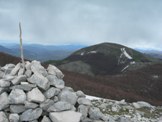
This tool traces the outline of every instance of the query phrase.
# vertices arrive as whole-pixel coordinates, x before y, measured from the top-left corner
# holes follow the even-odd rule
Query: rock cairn
[[[8,64],[0,68],[0,122],[19,122],[23,121],[28,122],[97,122],[108,121],[108,118],[101,113],[99,108],[93,106],[90,100],[86,98],[85,94],[81,91],[76,92],[71,88],[65,86],[65,82],[63,80],[64,76],[62,72],[53,65],[49,65],[47,69],[42,66],[40,62],[36,61],[31,62],[27,61],[25,64],[25,69],[20,62],[16,65],[12,64]]]

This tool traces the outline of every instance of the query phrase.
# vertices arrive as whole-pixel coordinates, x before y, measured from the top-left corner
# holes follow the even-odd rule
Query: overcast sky
[[[23,37],[24,43],[32,43],[55,44],[93,44],[103,42],[111,42],[123,44],[132,47],[142,47],[149,48],[147,47],[158,48],[162,48],[162,0],[0,0],[0,41],[4,40],[7,42],[19,42],[19,31],[18,24],[20,20],[22,24],[23,33]]]

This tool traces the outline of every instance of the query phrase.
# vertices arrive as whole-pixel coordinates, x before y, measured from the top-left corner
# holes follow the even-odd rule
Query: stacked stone
[[[42,66],[40,62],[36,61],[31,62],[27,61],[24,67],[20,62],[16,65],[12,64],[8,64],[0,68],[0,122],[19,122],[23,121],[34,122],[79,122],[97,122],[108,121],[108,119],[101,113],[99,109],[93,106],[92,105],[90,100],[85,98],[85,94],[81,91],[74,92],[73,88],[66,87],[63,79],[64,76],[61,71],[54,66],[50,64],[47,69]]]

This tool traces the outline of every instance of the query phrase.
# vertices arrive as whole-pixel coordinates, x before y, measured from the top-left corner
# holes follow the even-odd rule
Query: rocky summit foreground
[[[74,92],[72,88],[66,87],[64,82],[62,79],[64,76],[61,71],[54,66],[50,64],[46,70],[38,61],[33,61],[31,62],[26,62],[25,67],[19,62],[16,66],[13,64],[8,64],[3,67],[1,67],[0,74],[0,122],[7,122],[11,121],[12,122],[26,121],[57,122],[73,122],[102,120],[106,121],[106,117],[102,114],[98,108],[92,106],[91,100],[85,98],[85,94],[81,91]]]
[[[8,64],[0,68],[0,122],[23,122],[21,121],[28,122],[117,122],[141,122],[139,116],[141,115],[141,111],[137,112],[137,119],[132,119],[128,116],[120,116],[122,107],[122,114],[133,114],[130,110],[135,111],[134,108],[141,109],[142,108],[149,108],[153,111],[155,108],[146,103],[142,102],[133,104],[134,109],[129,103],[129,105],[123,101],[118,102],[108,101],[90,101],[82,91],[75,92],[72,88],[65,86],[65,82],[63,80],[64,76],[62,72],[53,65],[49,65],[46,70],[38,61],[34,61],[30,62],[26,61],[24,69],[22,64],[20,62],[16,65],[12,64]],[[148,121],[152,122],[154,121],[158,121],[158,119],[151,119],[149,118],[142,121]],[[119,113],[119,116],[114,115],[112,114]],[[158,111],[162,110],[160,107]]]

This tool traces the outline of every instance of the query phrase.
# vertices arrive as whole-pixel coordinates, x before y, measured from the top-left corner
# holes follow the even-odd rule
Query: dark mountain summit
[[[103,44],[99,44],[84,48],[81,49],[75,52],[71,55],[65,59],[60,63],[63,63],[59,66],[61,69],[65,69],[69,71],[72,71],[84,74],[95,75],[102,75],[115,74],[120,73],[124,71],[132,65],[139,62],[149,62],[149,59],[148,59],[141,53],[137,51],[122,45],[110,43],[101,43]]]

